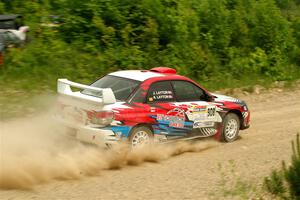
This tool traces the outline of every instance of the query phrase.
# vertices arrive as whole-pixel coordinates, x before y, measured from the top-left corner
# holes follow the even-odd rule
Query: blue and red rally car
[[[101,78],[93,83],[89,86],[72,82],[66,79],[58,79],[58,91],[59,95],[58,99],[59,111],[56,118],[66,126],[69,133],[79,140],[100,145],[109,145],[117,142],[121,140],[128,140],[132,146],[137,146],[147,144],[151,141],[158,142],[164,142],[181,139],[192,139],[212,136],[221,141],[228,142],[232,142],[238,137],[239,131],[249,127],[250,117],[250,113],[245,102],[234,98],[209,92],[192,80],[183,76],[177,75],[175,69],[164,67],[159,67],[149,70],[129,70],[113,72]],[[75,92],[73,88],[78,88]]]

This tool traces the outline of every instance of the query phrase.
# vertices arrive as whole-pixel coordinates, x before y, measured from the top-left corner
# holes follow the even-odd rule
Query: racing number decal
[[[190,120],[195,122],[196,121],[214,121],[216,116],[216,107],[211,105],[207,106],[198,106],[192,105],[194,106],[190,106],[186,112],[187,115],[189,119]]]
[[[193,128],[212,127],[217,120],[216,107],[217,106],[212,105],[204,106],[200,106],[194,105],[189,107],[186,113],[190,121],[193,121]]]
[[[210,118],[215,116],[216,108],[214,107],[208,107],[207,110],[207,117]]]

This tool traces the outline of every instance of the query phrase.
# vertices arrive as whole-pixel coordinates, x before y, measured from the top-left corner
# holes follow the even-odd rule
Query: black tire
[[[222,134],[221,141],[224,142],[232,142],[236,140],[238,136],[240,127],[240,120],[238,116],[234,113],[228,113],[225,117],[223,123]]]
[[[153,141],[153,133],[148,127],[144,126],[139,126],[134,128],[133,128],[130,134],[129,139],[129,144],[133,147],[139,147],[147,145],[150,145]]]

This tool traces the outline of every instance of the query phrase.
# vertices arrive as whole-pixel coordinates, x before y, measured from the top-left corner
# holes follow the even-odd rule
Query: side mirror
[[[210,97],[208,97],[210,102],[213,102],[215,99],[215,97],[210,95],[207,95]]]
[[[199,97],[201,98],[199,99],[210,102],[214,101],[214,96],[210,95],[206,93],[205,93]]]

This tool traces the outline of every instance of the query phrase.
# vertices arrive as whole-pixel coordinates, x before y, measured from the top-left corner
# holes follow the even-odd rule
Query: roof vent
[[[160,66],[162,67],[157,67],[150,69],[150,71],[155,72],[161,73],[172,74],[176,74],[176,70],[172,68],[164,67]]]

